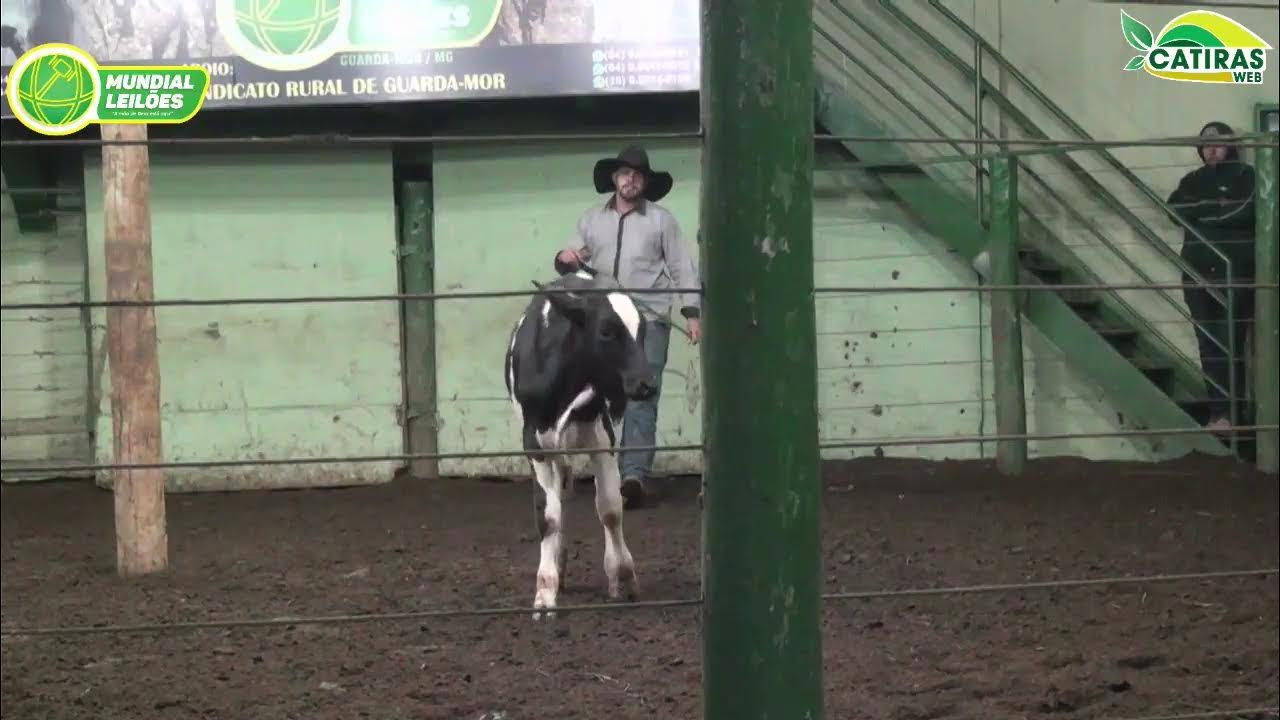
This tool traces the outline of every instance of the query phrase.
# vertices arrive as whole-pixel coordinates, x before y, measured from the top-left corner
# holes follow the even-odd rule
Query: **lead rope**
[[[683,334],[692,343],[692,338],[686,327],[678,323],[673,316],[669,315],[668,320],[671,326]],[[650,305],[634,295],[628,295],[637,304],[648,310],[654,315],[658,315],[657,311]],[[577,268],[582,270],[593,276],[598,276],[600,272],[580,261]]]

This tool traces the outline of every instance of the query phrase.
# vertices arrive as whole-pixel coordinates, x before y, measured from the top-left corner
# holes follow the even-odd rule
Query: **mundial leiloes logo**
[[[65,43],[48,43],[33,48],[18,58],[10,71],[6,95],[16,119],[31,130],[44,135],[61,136],[73,134],[92,124],[178,124],[188,121],[197,114],[203,104],[209,84],[209,73],[200,66],[99,66],[93,57],[80,48]]]

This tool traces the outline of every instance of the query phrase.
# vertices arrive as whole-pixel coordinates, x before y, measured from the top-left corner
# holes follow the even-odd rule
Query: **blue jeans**
[[[651,399],[644,401],[629,400],[623,421],[622,445],[623,449],[620,465],[621,478],[647,478],[652,467],[655,450],[625,451],[627,447],[656,445],[656,430],[658,410],[662,384],[662,376],[667,360],[671,326],[669,322],[651,320],[647,325],[643,348],[648,364],[656,377],[657,391]]]

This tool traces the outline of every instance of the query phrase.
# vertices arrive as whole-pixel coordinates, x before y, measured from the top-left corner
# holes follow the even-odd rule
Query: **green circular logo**
[[[64,135],[76,132],[91,122],[96,117],[96,105],[99,92],[99,75],[93,59],[79,49],[68,45],[50,43],[33,48],[17,60],[10,72],[8,100],[16,118],[28,127],[43,134]]]
[[[261,52],[276,56],[295,56],[307,54],[324,46],[334,35],[338,26],[344,0],[234,0],[235,23],[245,41]]]
[[[42,56],[29,65],[18,79],[18,100],[27,112],[42,123],[55,126],[71,125],[83,117],[94,103],[96,92],[91,70],[75,58],[65,54],[59,53]]]

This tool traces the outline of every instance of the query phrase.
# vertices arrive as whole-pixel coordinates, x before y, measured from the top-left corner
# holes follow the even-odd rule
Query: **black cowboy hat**
[[[594,188],[600,193],[612,192],[616,189],[612,177],[620,167],[628,167],[641,171],[646,177],[644,196],[648,201],[655,202],[666,196],[673,187],[673,176],[667,172],[654,170],[650,167],[648,155],[643,149],[637,146],[626,147],[614,158],[605,158],[596,162],[593,172]]]

